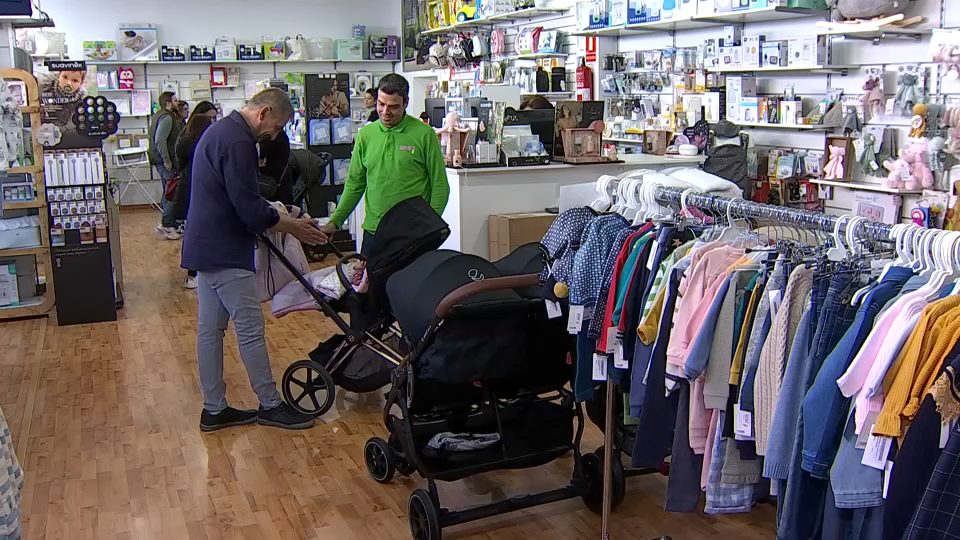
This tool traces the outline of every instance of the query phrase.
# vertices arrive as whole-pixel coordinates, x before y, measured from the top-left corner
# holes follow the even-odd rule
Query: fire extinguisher
[[[591,68],[587,66],[585,58],[581,58],[580,66],[576,70],[576,97],[578,101],[587,101],[592,100],[592,88],[593,78]]]

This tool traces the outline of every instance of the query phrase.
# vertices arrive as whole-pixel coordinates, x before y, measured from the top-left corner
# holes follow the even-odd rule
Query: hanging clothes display
[[[612,385],[625,429],[633,430],[630,465],[637,469],[656,468],[669,456],[670,464],[664,508],[668,511],[715,514],[749,512],[757,501],[776,496],[778,539],[945,539],[960,536],[960,477],[954,473],[960,463],[960,380],[960,285],[960,233],[872,223],[863,218],[779,209],[728,197],[738,187],[703,171],[634,172],[622,178],[603,177],[597,184],[598,198],[587,208],[573,208],[561,214],[543,239],[549,261],[544,294],[548,300],[569,303],[568,329],[578,340],[574,394],[579,401],[591,400],[598,385]]]
[[[12,436],[1,408],[0,411],[0,540],[17,540],[22,537],[21,522],[21,493],[24,483],[24,477],[13,448]]]

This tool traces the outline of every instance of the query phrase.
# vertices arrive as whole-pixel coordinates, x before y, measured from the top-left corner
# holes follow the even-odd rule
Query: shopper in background
[[[363,97],[364,98],[363,105],[366,110],[369,111],[367,122],[370,123],[377,121],[379,118],[376,108],[377,96],[377,88],[368,88]]]
[[[157,170],[162,182],[162,192],[166,193],[166,183],[175,176],[174,164],[175,146],[178,137],[183,128],[183,123],[178,112],[179,102],[173,92],[163,92],[159,97],[158,102],[161,108],[153,117],[148,127],[149,143],[148,153],[150,162]],[[181,238],[181,233],[178,229],[173,213],[173,206],[166,198],[162,198],[162,217],[161,222],[156,228],[157,232],[162,236],[170,240],[175,240]]]
[[[430,118],[428,114],[424,111],[419,116],[420,119],[423,123],[428,124],[430,123]]]
[[[178,114],[180,118],[185,125],[189,117],[189,104],[185,101],[179,101],[178,110]]]
[[[354,210],[361,198],[365,197],[365,215],[362,249],[364,255],[369,255],[368,247],[384,214],[397,203],[414,196],[423,196],[438,214],[442,214],[448,200],[449,190],[444,160],[436,133],[432,127],[405,113],[409,98],[409,84],[400,74],[390,74],[383,77],[378,85],[377,110],[380,120],[361,128],[357,134],[343,194],[328,224],[324,226],[324,233],[332,234]]]
[[[531,109],[535,110],[548,109],[555,109],[551,102],[541,95],[532,95],[524,98],[520,105],[519,110],[526,110]]]
[[[194,152],[201,136],[216,120],[218,112],[214,104],[208,101],[201,101],[195,107],[176,143],[175,150],[175,165],[180,177],[177,189],[173,212],[176,220],[180,223],[185,222],[190,202],[191,180],[191,170]],[[188,289],[195,289],[197,285],[197,271],[189,270],[184,286]]]
[[[313,417],[299,413],[281,399],[272,374],[266,347],[264,317],[256,292],[254,255],[257,234],[270,230],[290,234],[310,246],[328,241],[312,219],[296,219],[279,213],[259,194],[257,140],[264,135],[274,139],[294,113],[287,93],[272,87],[256,94],[244,107],[208,128],[196,146],[193,159],[191,195],[182,253],[182,267],[198,272],[198,309],[197,354],[199,376],[204,396],[200,425],[201,431],[211,431],[234,425],[254,423],[292,429],[308,428],[314,424]],[[223,338],[230,318],[233,322],[241,357],[260,403],[259,411],[238,410],[227,405],[223,375]]]

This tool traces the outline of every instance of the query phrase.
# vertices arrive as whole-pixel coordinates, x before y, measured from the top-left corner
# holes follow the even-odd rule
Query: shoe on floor
[[[185,280],[184,287],[186,289],[196,289],[198,285],[196,276],[187,276]]]
[[[210,432],[233,426],[252,424],[257,422],[258,412],[253,410],[240,410],[228,407],[219,413],[213,414],[204,409],[201,415],[200,426],[201,431],[206,432]]]
[[[164,227],[161,225],[159,225],[155,228],[159,235],[169,240],[179,240],[183,235],[179,233],[176,228],[170,227]]]
[[[314,426],[315,420],[312,416],[300,413],[285,402],[281,402],[279,406],[269,409],[265,409],[261,406],[259,410],[257,422],[262,425],[290,429],[304,429]]]

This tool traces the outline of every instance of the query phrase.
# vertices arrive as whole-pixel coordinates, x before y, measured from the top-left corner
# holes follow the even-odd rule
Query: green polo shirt
[[[386,212],[400,201],[416,196],[422,196],[438,214],[442,214],[449,198],[449,188],[442,151],[436,133],[432,127],[409,115],[405,115],[398,125],[388,129],[379,120],[360,129],[356,138],[349,169],[342,196],[330,220],[340,227],[365,195],[365,219],[362,228],[371,233],[376,233],[379,223]]]

